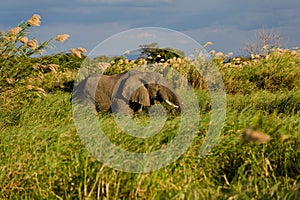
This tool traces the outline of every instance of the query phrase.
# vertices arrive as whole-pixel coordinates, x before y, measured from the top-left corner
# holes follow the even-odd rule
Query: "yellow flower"
[[[298,54],[296,50],[292,50],[291,53],[292,56],[294,56]]]
[[[213,42],[209,41],[205,44],[204,43],[204,47],[205,47],[209,46],[213,44]]]
[[[41,22],[40,19],[41,19],[40,15],[36,14],[34,14],[27,22],[28,25],[31,26],[40,26]]]
[[[28,41],[26,45],[29,49],[33,49],[33,50],[37,49],[37,44],[38,46],[37,40],[32,40]]]
[[[216,54],[216,51],[215,50],[211,50],[210,53],[212,55]]]
[[[72,54],[79,58],[81,58],[82,57],[80,51],[79,50],[75,48],[71,48],[70,50]]]
[[[181,63],[182,61],[182,59],[178,57],[177,60],[178,63]]]
[[[21,38],[20,37],[19,41],[25,44],[28,42],[28,38],[26,36]]]
[[[88,51],[85,49],[80,47],[76,49],[82,53],[86,53]]]
[[[8,36],[4,36],[6,35],[2,36],[2,40],[5,41],[9,41],[10,39],[10,37]]]
[[[30,90],[34,89],[34,86],[30,85],[28,85],[26,86],[28,90]]]
[[[71,36],[67,34],[60,34],[62,35],[57,35],[55,38],[56,41],[63,42]]]
[[[59,68],[59,65],[55,64],[50,64],[48,65],[47,65],[50,70],[55,73],[57,73],[57,69]]]
[[[223,52],[217,52],[215,55],[215,57],[222,58],[220,57],[224,57],[224,56]]]
[[[122,60],[121,58],[118,62],[118,64],[123,64],[124,62],[123,58]]]
[[[263,50],[267,50],[269,48],[267,44],[263,46],[262,49]]]
[[[8,32],[13,35],[15,35],[19,33],[22,29],[21,27],[17,27],[10,29]]]
[[[46,96],[46,91],[42,88],[36,87],[37,92],[43,94],[41,95]]]
[[[7,78],[6,81],[10,84],[11,84],[15,81],[11,78]]]
[[[16,36],[8,36],[4,35],[3,37],[2,35],[2,40],[5,41],[15,41],[16,40]]]
[[[231,52],[230,52],[226,55],[229,57],[233,55],[235,53]]]

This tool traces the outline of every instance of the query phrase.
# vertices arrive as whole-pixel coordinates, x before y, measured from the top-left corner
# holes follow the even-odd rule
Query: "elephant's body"
[[[142,110],[143,106],[151,106],[157,101],[161,102],[165,101],[170,105],[172,105],[177,108],[180,108],[180,102],[178,97],[174,91],[169,86],[168,82],[158,73],[152,72],[141,72],[133,70],[126,73],[113,75],[110,76],[97,74],[88,77],[77,85],[73,94],[73,98],[78,99],[80,102],[91,103],[95,105],[98,111],[110,111],[123,113],[129,115],[129,111],[128,107],[135,112]]]

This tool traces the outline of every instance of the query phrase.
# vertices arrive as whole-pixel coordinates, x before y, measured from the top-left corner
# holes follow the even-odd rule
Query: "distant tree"
[[[266,30],[264,27],[256,33],[256,37],[255,40],[250,42],[246,44],[244,50],[247,54],[251,55],[265,55],[269,53],[275,49],[280,47],[281,45],[281,35],[278,34],[275,30],[271,29],[272,30]]]
[[[148,62],[152,63],[164,61],[168,60],[168,59],[176,57],[177,58],[182,58],[184,57],[184,53],[183,51],[171,48],[159,48],[158,44],[156,43],[150,43],[152,44],[140,45],[140,53],[141,51],[140,58],[145,58]]]

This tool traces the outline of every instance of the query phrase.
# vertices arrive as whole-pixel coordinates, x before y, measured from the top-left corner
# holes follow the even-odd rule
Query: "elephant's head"
[[[128,105],[134,112],[139,111],[145,106],[147,107],[159,102],[161,103],[164,102],[172,108],[180,109],[180,102],[179,98],[163,76],[158,73],[152,72],[141,72],[133,70],[123,75],[125,76],[121,78],[116,94],[115,92],[116,97],[115,106],[117,112],[127,113]]]
[[[139,109],[143,106],[148,106],[153,105],[155,101],[162,102],[160,103],[165,102],[170,106],[174,108],[178,108],[180,107],[180,103],[179,99],[175,93],[174,91],[163,85],[161,85],[157,83],[149,83],[142,86],[141,86],[135,91],[133,93],[130,98],[130,105],[134,106]]]

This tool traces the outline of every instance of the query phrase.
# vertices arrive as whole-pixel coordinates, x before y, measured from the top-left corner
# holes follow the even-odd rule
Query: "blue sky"
[[[33,35],[40,40],[46,40],[58,34],[65,33],[70,35],[70,39],[63,44],[55,44],[56,49],[47,52],[57,52],[74,47],[83,47],[90,51],[101,42],[107,38],[122,31],[128,30],[133,28],[148,27],[161,27],[175,30],[186,34],[201,44],[205,44],[208,41],[212,41],[214,44],[208,48],[226,53],[233,51],[235,55],[242,54],[241,49],[248,43],[255,39],[255,33],[264,27],[275,31],[283,37],[281,46],[291,48],[300,46],[300,0],[253,0],[249,1],[227,0],[68,0],[64,1],[58,0],[39,1],[33,0],[2,0],[0,10],[0,30],[6,30],[15,26],[21,21],[29,18],[36,13],[41,15],[42,19],[42,25],[34,29]]]

